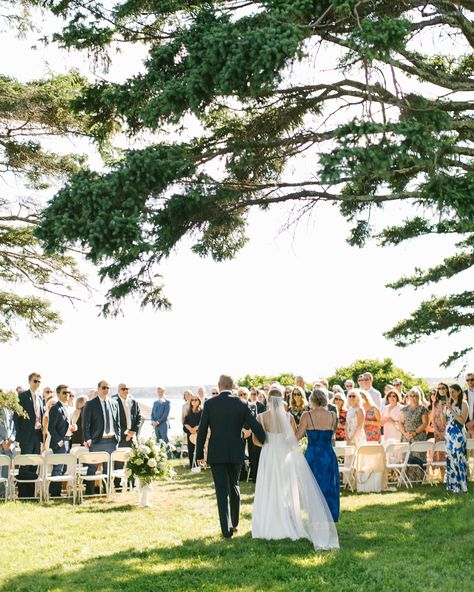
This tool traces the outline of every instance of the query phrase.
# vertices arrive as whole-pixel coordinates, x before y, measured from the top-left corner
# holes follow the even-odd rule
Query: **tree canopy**
[[[420,269],[390,284],[393,289],[424,286],[471,271],[474,261],[474,122],[471,97],[474,90],[474,1],[360,0],[205,0],[126,0],[113,3],[49,0],[45,3],[67,22],[53,37],[63,47],[85,50],[106,65],[118,47],[125,53],[128,44],[145,44],[149,52],[141,70],[122,82],[101,81],[88,87],[72,102],[76,113],[89,117],[99,137],[120,124],[129,137],[142,141],[142,148],[127,151],[101,173],[85,167],[71,177],[50,203],[37,234],[51,254],[78,243],[111,283],[105,313],[115,312],[126,295],[139,295],[143,305],[169,306],[158,277],[159,265],[185,236],[193,240],[192,251],[219,261],[234,256],[246,241],[248,210],[283,202],[293,203],[301,216],[322,202],[333,203],[352,224],[348,242],[360,246],[375,235],[382,245],[394,245],[426,235],[452,235],[457,250],[431,269]],[[386,333],[399,347],[441,331],[453,333],[474,325],[474,290],[435,295]],[[406,204],[411,215],[384,228],[373,227],[374,211],[392,202]],[[330,72],[314,78],[312,64],[338,57]],[[438,51],[426,51],[426,40],[436,38]],[[447,364],[465,355],[471,348],[451,354]],[[303,169],[296,164],[303,156],[307,164]]]

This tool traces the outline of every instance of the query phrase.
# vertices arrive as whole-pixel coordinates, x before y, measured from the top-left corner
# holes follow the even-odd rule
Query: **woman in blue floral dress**
[[[462,388],[457,384],[450,385],[450,395],[447,399],[446,414],[447,421],[445,443],[446,441],[446,488],[456,493],[467,492],[467,451],[466,447],[467,433],[465,428],[465,424],[468,416],[468,406],[465,400],[464,401]]]

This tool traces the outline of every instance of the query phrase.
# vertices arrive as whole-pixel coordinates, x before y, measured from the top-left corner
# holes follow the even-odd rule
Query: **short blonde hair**
[[[349,400],[349,397],[352,393],[357,398],[360,406],[362,407],[363,405],[363,399],[361,395],[361,390],[357,388],[354,388],[349,391],[347,396]]]

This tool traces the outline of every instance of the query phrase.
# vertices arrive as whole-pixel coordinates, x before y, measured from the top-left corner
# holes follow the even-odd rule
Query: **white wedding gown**
[[[301,451],[290,423],[289,414],[284,410],[282,398],[270,397],[270,421],[268,425],[262,424],[266,432],[266,441],[262,449],[259,462],[253,509],[252,526],[252,537],[263,539],[283,539],[288,538],[295,540],[302,538],[310,540],[316,549],[339,549],[338,534],[329,509],[310,468]]]

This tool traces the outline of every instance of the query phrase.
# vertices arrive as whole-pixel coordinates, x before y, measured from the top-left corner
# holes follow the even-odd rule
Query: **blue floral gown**
[[[447,409],[446,413],[447,417],[446,434],[445,440],[446,444],[446,488],[456,493],[467,492],[467,450],[466,445],[467,435],[465,427],[455,420],[451,410]],[[461,415],[461,410],[455,407],[456,413]]]
[[[306,459],[323,494],[332,516],[334,522],[338,522],[340,510],[340,483],[338,462],[332,444],[333,430],[322,430],[312,429],[306,431],[308,441],[306,453]]]

